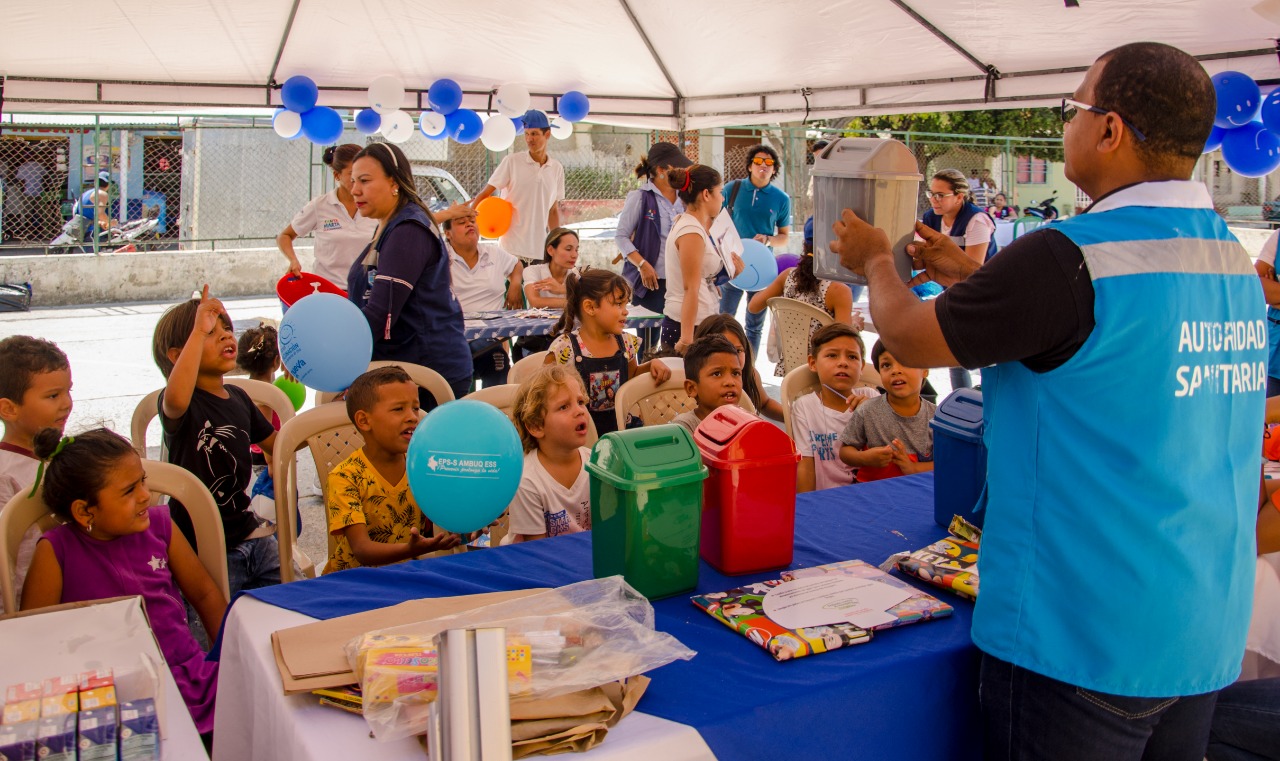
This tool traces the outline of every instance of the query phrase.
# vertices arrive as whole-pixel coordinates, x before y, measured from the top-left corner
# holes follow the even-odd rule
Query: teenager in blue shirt
[[[728,209],[740,237],[744,239],[752,238],[774,249],[785,247],[788,241],[791,222],[791,200],[785,191],[772,183],[781,165],[777,152],[771,147],[762,144],[751,147],[747,152],[746,166],[748,177],[727,184],[724,188],[724,208]],[[746,333],[754,354],[758,354],[764,322],[765,312],[752,313],[748,310],[745,322]],[[720,312],[735,316],[744,292],[727,282],[721,288]]]

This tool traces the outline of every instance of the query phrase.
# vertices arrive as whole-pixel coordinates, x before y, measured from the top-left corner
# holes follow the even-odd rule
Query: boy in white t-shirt
[[[852,484],[857,469],[842,462],[839,455],[840,437],[857,407],[864,401],[878,396],[878,392],[872,388],[858,386],[863,365],[864,343],[860,335],[847,324],[837,322],[823,327],[813,334],[808,362],[809,368],[818,375],[820,386],[815,392],[797,399],[791,406],[791,422],[793,438],[802,457],[798,466],[797,492],[805,492]]]
[[[521,385],[517,392],[513,414],[525,451],[523,474],[517,492],[509,508],[509,532],[503,543],[528,541],[589,530],[591,526],[589,478],[584,467],[591,452],[586,447],[589,416],[584,386],[576,371],[567,366],[554,364],[544,366]]]

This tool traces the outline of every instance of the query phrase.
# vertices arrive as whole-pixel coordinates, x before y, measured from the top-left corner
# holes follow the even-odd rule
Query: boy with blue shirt
[[[780,166],[778,154],[772,147],[761,144],[751,147],[747,152],[746,166],[749,177],[728,183],[723,189],[724,207],[729,212],[740,238],[756,240],[771,248],[784,247],[788,241],[791,222],[791,201],[786,192],[772,183]],[[745,330],[754,355],[758,355],[765,313],[753,313],[748,310],[745,322]],[[744,292],[728,282],[721,286],[720,312],[735,316]]]

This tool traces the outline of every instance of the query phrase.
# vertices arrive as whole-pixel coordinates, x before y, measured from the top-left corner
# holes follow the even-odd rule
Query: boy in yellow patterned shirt
[[[398,562],[459,545],[460,536],[450,533],[432,536],[433,526],[416,505],[407,480],[406,455],[411,436],[419,421],[418,388],[402,368],[391,366],[368,371],[355,380],[345,396],[348,416],[364,438],[366,444],[333,469],[328,476],[327,517],[334,545],[325,573],[361,566],[378,566]]]

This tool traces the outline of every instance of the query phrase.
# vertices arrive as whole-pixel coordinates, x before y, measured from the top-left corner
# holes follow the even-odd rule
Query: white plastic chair
[[[524,357],[513,364],[508,373],[507,384],[512,385],[519,385],[541,367],[546,361],[547,352],[543,351]]]
[[[646,373],[637,376],[622,384],[615,396],[615,409],[618,421],[618,430],[625,429],[628,416],[634,415],[640,418],[645,426],[669,423],[679,414],[695,409],[697,401],[686,393],[684,386],[685,375],[682,368],[671,368],[671,377],[661,384],[655,384],[651,375]],[[739,397],[739,406],[754,414],[758,411],[744,392]]]
[[[454,393],[448,382],[437,372],[429,368],[412,363],[396,361],[371,361],[366,370],[373,370],[381,367],[394,366],[399,367],[404,370],[417,385],[427,390],[436,400],[439,406],[455,399]],[[339,393],[323,392],[317,392],[316,397],[317,406],[329,403],[338,397]]]
[[[519,385],[509,383],[501,385],[479,389],[467,395],[464,399],[479,401],[490,404],[502,411],[514,424],[514,410],[516,395]],[[588,428],[586,446],[592,447],[598,439],[598,434],[593,420],[588,417]]]
[[[805,365],[809,356],[810,338],[814,329],[814,322],[823,327],[834,323],[835,319],[823,310],[801,301],[782,297],[776,297],[768,300],[767,304],[777,329],[781,347],[780,362],[784,375],[793,369]]]
[[[195,533],[199,559],[225,598],[230,598],[225,541],[221,517],[212,495],[196,476],[176,465],[142,459],[148,487],[153,493],[166,494],[180,501],[191,518]],[[19,608],[14,585],[16,560],[20,543],[31,526],[38,525],[42,533],[60,524],[61,520],[48,509],[39,490],[32,497],[28,488],[13,496],[0,510],[0,592],[7,612],[15,612]]]
[[[282,425],[296,414],[291,401],[283,391],[274,385],[246,378],[232,377],[224,377],[224,383],[242,388],[254,403],[270,407],[280,419]],[[151,422],[158,414],[158,400],[163,389],[158,389],[144,396],[133,412],[130,429],[130,439],[134,449],[142,459],[146,460],[146,433]],[[164,457],[163,447],[160,455]]]
[[[788,436],[794,437],[792,426],[792,407],[796,399],[819,389],[820,381],[816,373],[810,370],[807,363],[794,369],[787,374],[782,381],[780,393],[783,410],[784,428]],[[878,388],[880,384],[880,376],[869,364],[864,363],[858,385],[860,387]]]

